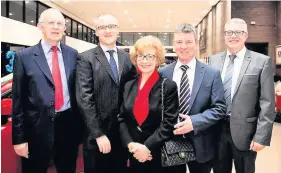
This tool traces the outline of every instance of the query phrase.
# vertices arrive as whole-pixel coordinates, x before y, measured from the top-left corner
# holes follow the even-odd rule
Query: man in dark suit
[[[232,169],[232,160],[234,160],[235,168],[237,173],[255,173],[255,163],[257,152],[270,144],[274,118],[275,118],[274,107],[275,103],[274,98],[274,87],[272,67],[272,58],[249,50],[245,46],[245,42],[248,36],[247,25],[245,21],[241,19],[235,18],[228,21],[225,25],[225,42],[227,51],[211,56],[209,63],[211,66],[221,71],[227,108],[227,114],[222,124],[221,134],[219,142],[218,157],[214,169],[214,173],[231,173]]]
[[[175,126],[176,130],[174,132],[175,135],[185,135],[186,139],[191,141],[193,145],[195,154],[196,160],[188,163],[189,171],[192,173],[210,173],[212,164],[211,160],[214,158],[215,152],[215,146],[214,146],[212,125],[218,122],[225,114],[225,104],[223,92],[223,87],[219,71],[212,68],[202,63],[195,58],[196,51],[198,46],[198,42],[195,30],[193,26],[189,24],[182,24],[177,27],[174,36],[174,48],[178,56],[178,60],[175,62],[161,69],[160,72],[164,76],[175,81],[177,83],[178,87],[180,102],[180,116],[183,120],[176,125]],[[176,172],[186,173],[186,165],[175,167]]]
[[[65,30],[65,20],[62,14],[56,9],[47,9],[41,15],[39,20],[38,27],[41,30],[43,38],[37,45],[24,49],[17,53],[14,64],[12,95],[13,102],[12,125],[12,132],[14,148],[16,153],[23,157],[22,162],[23,169],[22,172],[27,173],[42,173],[46,172],[51,158],[53,159],[58,173],[74,173],[76,169],[76,161],[79,142],[78,137],[79,129],[75,96],[75,75],[77,51],[65,45],[60,43],[62,37]]]
[[[118,21],[114,16],[105,14],[98,17],[96,23],[96,33],[99,38],[100,44],[95,48],[82,53],[78,56],[76,82],[76,86],[77,102],[83,117],[86,127],[84,138],[84,173],[99,173],[124,172],[126,167],[126,151],[124,146],[122,149],[119,132],[119,127],[117,119],[122,100],[124,87],[125,83],[133,78],[135,74],[135,69],[131,63],[129,58],[129,54],[117,48],[116,43],[119,29],[118,28]]]

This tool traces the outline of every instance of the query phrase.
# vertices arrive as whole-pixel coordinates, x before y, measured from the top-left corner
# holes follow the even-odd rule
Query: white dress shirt
[[[233,71],[232,79],[231,94],[231,99],[233,98],[233,94],[237,83],[238,76],[239,76],[242,65],[246,51],[246,47],[243,47],[240,51],[236,53],[236,57],[237,56],[234,60],[234,64]],[[223,67],[222,74],[221,72],[222,81],[224,81],[224,79],[226,72],[229,61],[230,61],[229,56],[231,54],[227,49],[227,53],[225,61]]]
[[[111,48],[109,48],[101,44],[100,45],[110,65],[110,56],[109,52],[106,51],[110,50],[114,50],[114,52],[113,56],[116,63],[117,69],[119,72],[119,65],[118,60],[117,47]]]
[[[183,65],[188,65],[189,68],[187,70],[187,74],[190,87],[190,93],[192,93],[193,86],[195,73],[196,65],[196,58],[194,57],[188,64],[184,64],[178,60],[175,66],[173,76],[173,81],[176,82],[178,90],[178,94],[180,97],[180,84],[183,73],[183,72],[180,67]]]

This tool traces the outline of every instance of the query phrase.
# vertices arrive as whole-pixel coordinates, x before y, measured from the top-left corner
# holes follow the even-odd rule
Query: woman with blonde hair
[[[131,171],[134,173],[146,173],[165,172],[165,169],[161,165],[160,148],[166,140],[173,136],[174,125],[176,124],[177,120],[179,103],[176,83],[170,80],[161,77],[158,72],[158,68],[165,60],[165,52],[162,43],[158,38],[151,36],[146,36],[139,39],[136,43],[130,55],[131,61],[136,67],[139,74],[138,78],[128,82],[125,86],[124,91],[124,100],[119,117],[121,138],[131,154],[129,158]],[[163,116],[162,113],[163,106],[164,107]]]

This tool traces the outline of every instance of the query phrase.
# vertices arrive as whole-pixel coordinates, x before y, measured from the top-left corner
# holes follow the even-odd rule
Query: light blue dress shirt
[[[62,82],[63,90],[64,104],[60,110],[55,110],[58,112],[60,112],[66,110],[70,108],[70,98],[69,93],[68,86],[65,69],[63,57],[62,52],[60,45],[60,43],[58,43],[57,48],[58,48],[57,50],[60,71]],[[50,44],[43,40],[41,40],[41,44],[49,67],[51,72],[52,72],[52,47]]]

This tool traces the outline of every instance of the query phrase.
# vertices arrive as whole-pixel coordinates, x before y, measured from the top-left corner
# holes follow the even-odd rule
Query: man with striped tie
[[[219,71],[202,63],[195,58],[195,56],[198,46],[198,41],[195,29],[191,24],[182,24],[177,27],[174,34],[174,48],[178,57],[177,61],[161,69],[160,72],[163,76],[173,80],[177,82],[180,106],[180,122],[176,124],[174,134],[177,135],[182,135],[193,144],[196,160],[191,162],[187,163],[190,173],[210,173],[212,165],[212,159],[214,158],[216,149],[214,140],[213,139],[214,132],[212,126],[225,116],[226,106],[225,106],[223,86]],[[180,165],[173,168],[177,173],[186,173],[186,165]]]
[[[237,18],[233,18],[225,24],[225,42],[227,51],[211,56],[209,62],[211,66],[216,68],[221,71],[227,108],[227,114],[222,124],[221,135],[219,141],[218,157],[214,169],[214,173],[231,173],[233,162],[237,173],[255,173],[255,163],[257,152],[261,150],[266,146],[269,146],[270,142],[274,118],[275,120],[274,105],[274,88],[272,64],[272,58],[249,50],[245,47],[245,43],[248,36],[247,24],[244,20]]]

